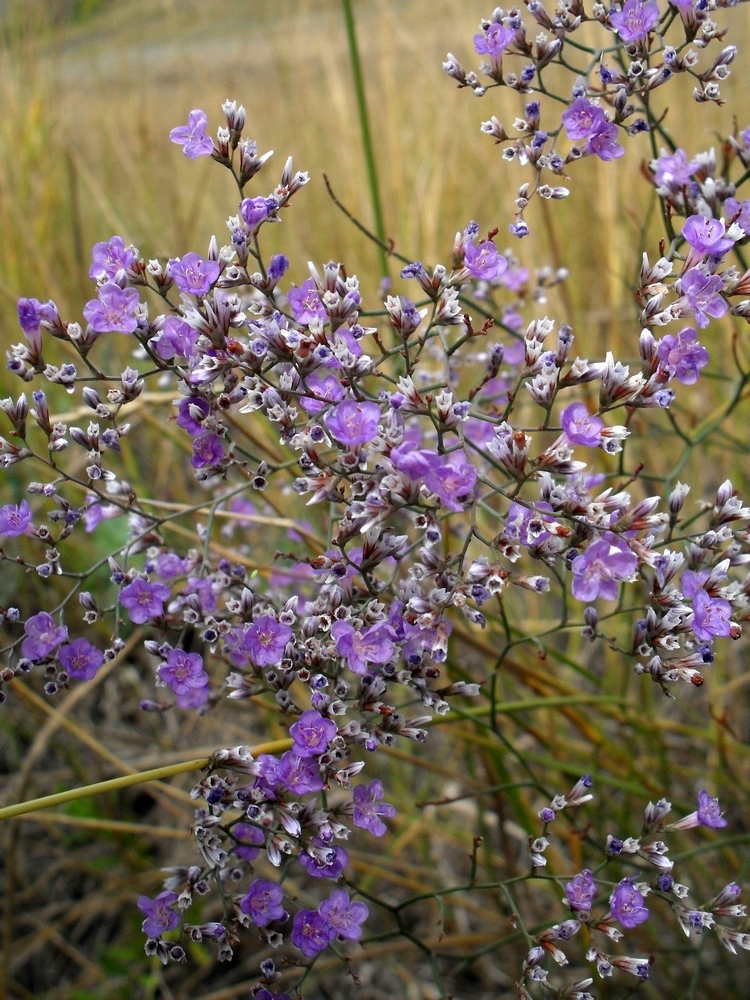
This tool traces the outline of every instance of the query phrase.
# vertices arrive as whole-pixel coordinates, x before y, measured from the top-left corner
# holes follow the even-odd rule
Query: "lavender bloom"
[[[210,260],[205,260],[198,254],[190,251],[181,258],[172,258],[169,262],[169,268],[170,274],[180,292],[200,297],[206,295],[220,274],[220,266],[218,262]]]
[[[132,622],[136,624],[144,624],[152,618],[159,618],[163,613],[163,602],[171,596],[171,589],[163,583],[151,583],[141,578],[137,578],[121,590],[119,598],[121,605],[126,608]]]
[[[697,331],[691,327],[685,327],[676,336],[668,335],[657,342],[657,356],[660,361],[660,366],[667,371],[683,384],[690,385],[698,381],[700,370],[706,366],[710,360],[708,351],[697,342]]]
[[[58,652],[58,659],[60,664],[69,676],[77,680],[88,680],[93,678],[104,661],[104,654],[84,638],[78,638],[71,643],[61,646]]]
[[[290,791],[296,795],[301,795],[320,791],[325,787],[318,762],[313,758],[302,758],[292,750],[284,753],[278,763],[277,779]]]
[[[730,197],[725,200],[724,205],[724,210],[730,222],[734,222],[747,233],[746,234],[750,233],[750,201],[746,200],[740,201]]]
[[[707,275],[698,268],[692,268],[681,278],[681,286],[682,294],[688,306],[694,313],[697,324],[702,329],[707,326],[711,318],[721,318],[726,314],[728,307],[726,302],[720,293],[723,286],[722,278],[718,275]]]
[[[137,260],[137,255],[132,247],[125,247],[123,239],[118,236],[114,236],[107,242],[100,242],[95,244],[92,250],[92,258],[93,262],[89,270],[89,276],[95,280],[103,282],[109,279],[114,279],[120,271],[125,271]]]
[[[301,324],[306,325],[315,320],[326,321],[327,316],[315,284],[312,278],[308,278],[300,287],[292,287],[286,295],[295,321]]]
[[[274,666],[280,663],[286,646],[293,638],[292,630],[286,625],[279,622],[271,615],[261,615],[249,626],[245,627],[242,638],[244,646],[253,662],[258,666]]]
[[[717,258],[722,256],[734,246],[734,240],[725,235],[725,226],[724,221],[697,215],[693,215],[686,220],[682,229],[682,235],[688,244],[701,254],[710,255]]]
[[[337,731],[336,724],[330,719],[324,718],[317,710],[311,709],[303,712],[297,723],[291,726],[289,731],[294,741],[293,752],[298,756],[304,758],[319,756],[324,753]]]
[[[257,230],[261,222],[265,221],[269,215],[269,206],[267,201],[263,196],[259,196],[252,198],[247,198],[243,200],[240,206],[240,214],[248,227],[253,233]]]
[[[211,408],[209,402],[201,397],[191,396],[182,399],[178,405],[177,425],[186,430],[193,436],[203,434],[202,421],[209,415]]]
[[[8,504],[0,508],[0,536],[7,537],[15,537],[25,533],[32,521],[32,514],[28,503],[24,498],[19,505]]]
[[[589,911],[596,893],[596,886],[591,873],[588,869],[584,869],[581,873],[577,874],[572,881],[565,886],[565,893],[573,913],[580,911]]]
[[[57,310],[53,302],[41,303],[36,298],[20,298],[17,304],[18,320],[22,330],[30,346],[37,350],[41,350],[41,323],[45,321],[52,321],[57,314]]]
[[[106,332],[133,333],[137,328],[136,310],[139,304],[139,298],[137,290],[133,288],[122,288],[114,282],[108,281],[98,289],[98,298],[87,302],[83,311],[85,318],[95,332]]]
[[[605,121],[596,127],[589,135],[585,148],[585,152],[595,154],[603,161],[607,162],[620,157],[624,154],[624,148],[617,143],[618,128],[614,123],[609,123]]]
[[[324,418],[329,431],[337,441],[347,447],[355,447],[369,442],[377,435],[380,416],[380,407],[375,402],[358,402],[354,400],[345,400],[337,405],[335,409],[328,412]]]
[[[265,879],[255,879],[239,903],[241,912],[248,914],[257,927],[264,927],[274,921],[285,921],[288,917],[288,913],[282,907],[283,889],[281,885]]]
[[[653,29],[660,16],[659,4],[652,0],[644,3],[640,0],[626,0],[621,11],[610,15],[610,23],[623,41],[627,43],[643,38]]]
[[[473,35],[473,42],[476,53],[482,55],[488,55],[492,57],[497,57],[510,45],[515,36],[515,30],[498,23],[491,23],[482,34]]]
[[[176,893],[169,891],[164,891],[153,900],[145,896],[139,896],[137,907],[147,916],[142,925],[143,932],[150,938],[157,938],[164,932],[174,929],[179,923],[179,914],[172,909],[178,898]]]
[[[55,626],[54,620],[51,615],[45,612],[41,612],[26,621],[24,627],[26,635],[21,647],[22,656],[31,660],[40,660],[45,658],[61,643],[67,638],[68,631],[66,626]]]
[[[260,846],[264,843],[265,837],[262,829],[251,824],[243,823],[238,823],[232,829],[232,834],[237,838],[238,842],[234,848],[234,853],[244,860],[249,862],[255,859],[260,853]]]
[[[574,402],[564,409],[561,414],[561,424],[564,432],[571,442],[592,447],[600,446],[602,439],[601,431],[604,425],[600,418],[589,414],[585,404],[581,402]]]
[[[732,608],[728,601],[718,598],[711,598],[705,589],[699,588],[693,596],[693,607],[694,615],[691,627],[696,637],[702,641],[710,641],[715,636],[724,637],[731,634],[731,622]]]
[[[205,112],[199,109],[195,109],[190,112],[187,125],[174,128],[170,131],[170,138],[173,143],[182,145],[184,155],[193,160],[200,156],[212,155],[214,147],[212,139],[204,134],[208,121]]]
[[[629,880],[621,881],[610,898],[610,907],[613,917],[625,928],[632,929],[646,920],[649,915],[649,911],[644,905],[644,897],[637,891]]]
[[[318,912],[334,930],[339,937],[348,940],[358,940],[362,934],[361,924],[369,917],[369,908],[362,902],[350,902],[347,892],[343,889],[336,889],[327,900],[321,902],[318,907]]]
[[[165,360],[169,360],[176,356],[189,358],[193,355],[199,334],[186,323],[175,316],[170,316],[165,319],[162,332],[158,339],[151,342],[157,356]]]
[[[366,787],[362,785],[355,787],[353,794],[353,821],[355,826],[367,830],[375,836],[382,836],[388,831],[385,825],[380,817],[392,818],[396,813],[396,808],[391,804],[380,801],[383,797],[383,785],[379,780],[375,779]]]
[[[312,877],[319,878],[326,877],[336,880],[348,863],[349,859],[348,853],[344,848],[337,846],[331,846],[318,837],[313,837],[310,844],[315,853],[309,853],[309,849],[300,853],[298,860]]]
[[[306,957],[313,958],[326,949],[337,933],[326,919],[316,911],[306,910],[300,910],[294,915],[291,937],[292,942]]]
[[[630,550],[625,542],[613,535],[608,534],[590,545],[583,554],[574,559],[571,567],[574,577],[572,588],[573,595],[580,601],[590,602],[599,596],[607,600],[616,600],[618,591],[618,582],[630,579],[638,568],[638,559]]]
[[[601,107],[589,101],[584,97],[578,97],[562,115],[561,120],[570,139],[575,140],[587,138],[608,124],[605,114]]]
[[[191,459],[191,464],[193,468],[198,469],[210,466],[216,466],[220,464],[225,455],[221,439],[215,434],[207,433],[194,438],[193,443],[193,455]]]
[[[676,194],[689,183],[692,175],[698,168],[698,160],[688,161],[685,151],[678,148],[671,156],[663,151],[661,155],[649,165],[654,172],[654,180],[657,187],[667,193]]]
[[[338,402],[343,399],[344,391],[335,375],[329,374],[324,378],[316,371],[306,378],[306,390],[314,394],[310,396],[304,396],[300,398],[300,404],[307,411],[311,413],[318,413],[330,402]]]
[[[181,649],[172,649],[168,654],[166,662],[158,668],[157,673],[159,679],[169,686],[176,695],[188,695],[192,689],[205,687],[208,683],[208,676],[204,670],[202,657],[196,653],[189,653]]]
[[[452,453],[438,462],[431,462],[424,474],[423,479],[425,487],[438,497],[446,510],[454,512],[463,511],[463,504],[469,501],[477,479],[477,470],[468,460],[464,451],[460,450]],[[420,453],[434,458],[429,452]]]
[[[475,278],[489,281],[498,278],[507,270],[508,264],[506,258],[498,252],[494,244],[490,241],[484,241],[477,246],[471,241],[466,241],[464,248],[464,264],[466,268]]]
[[[718,798],[713,798],[704,790],[698,791],[698,802],[697,817],[700,824],[713,829],[723,828],[727,826],[727,822],[721,814],[719,806]]]
[[[355,630],[351,624],[345,621],[336,621],[331,628],[331,634],[336,641],[337,650],[341,656],[346,658],[349,669],[354,673],[362,675],[367,671],[367,663],[388,663],[392,658],[396,649],[392,640],[394,634],[392,628],[385,623],[379,623],[360,633]]]

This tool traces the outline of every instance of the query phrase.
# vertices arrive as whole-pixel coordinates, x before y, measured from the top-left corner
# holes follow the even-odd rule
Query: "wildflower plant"
[[[8,349],[8,370],[31,388],[1,402],[6,424],[0,459],[8,485],[21,483],[25,495],[0,507],[1,558],[9,573],[36,574],[47,583],[48,607],[12,606],[3,609],[3,699],[22,678],[54,697],[124,656],[132,636],[151,665],[153,688],[143,712],[205,715],[229,698],[247,712],[249,733],[257,715],[278,717],[282,738],[266,744],[232,746],[174,769],[203,771],[193,788],[195,861],[169,870],[159,893],[138,898],[148,953],[165,964],[186,959],[189,941],[208,941],[224,961],[246,940],[279,949],[302,981],[322,953],[354,954],[376,913],[394,926],[385,935],[409,935],[404,908],[358,883],[349,846],[386,837],[399,816],[376,764],[389,751],[423,741],[450,711],[471,719],[472,699],[486,698],[493,727],[511,652],[527,641],[512,617],[523,601],[553,609],[550,636],[579,635],[628,663],[644,687],[688,699],[749,617],[750,510],[729,479],[689,510],[681,462],[648,452],[640,425],[667,419],[688,450],[698,443],[674,412],[713,363],[714,320],[750,318],[750,274],[742,258],[750,230],[750,202],[739,198],[750,164],[750,129],[727,136],[721,154],[676,149],[654,100],[682,74],[693,78],[697,103],[716,102],[736,53],[713,18],[724,4],[631,2],[611,7],[529,0],[523,10],[495,11],[472,41],[484,63],[473,73],[450,54],[443,68],[460,85],[487,99],[501,86],[529,96],[512,138],[494,116],[481,128],[532,175],[518,192],[509,235],[528,236],[524,213],[533,198],[564,200],[578,160],[593,155],[613,169],[651,146],[647,178],[661,208],[663,231],[658,253],[645,246],[634,293],[639,313],[631,357],[590,360],[575,351],[572,327],[536,312],[555,276],[522,268],[492,219],[463,225],[442,264],[402,258],[402,291],[379,298],[360,287],[352,261],[311,264],[301,285],[289,281],[290,257],[264,251],[266,227],[279,224],[310,178],[287,161],[278,175],[246,131],[246,109],[229,99],[214,137],[205,111],[193,109],[169,137],[191,161],[205,156],[230,172],[237,186],[224,239],[165,260],[145,259],[118,234],[95,244],[89,275],[95,285],[79,322],[63,317],[54,302],[23,297],[17,307],[24,340]],[[531,816],[520,874],[478,884],[478,837],[465,892],[501,897],[526,948],[519,968],[509,971],[517,997],[590,997],[594,978],[626,973],[644,981],[658,958],[638,953],[641,927],[671,920],[692,941],[711,932],[730,953],[750,949],[734,881],[697,903],[669,853],[699,826],[717,831],[735,820],[701,787],[696,811],[670,824],[667,799],[646,805],[641,830],[613,825],[605,843],[595,843],[570,817],[594,796],[588,775]],[[125,474],[138,430],[129,417],[156,390],[172,404],[165,423],[178,446],[163,455],[195,484],[193,506],[136,493]],[[563,919],[526,919],[516,888],[538,884]],[[79,569],[75,560],[111,521],[124,525],[121,544]],[[453,652],[486,628],[496,642],[480,668]],[[732,388],[724,420],[740,402],[750,377],[735,339]],[[129,358],[119,372],[107,367],[100,344],[117,337]],[[270,1000],[280,973],[264,959],[254,996]],[[52,415],[48,396],[61,388],[74,402],[69,415]],[[524,764],[537,800],[553,781]],[[212,920],[191,920],[211,899]],[[244,539],[227,545],[227,528]]]

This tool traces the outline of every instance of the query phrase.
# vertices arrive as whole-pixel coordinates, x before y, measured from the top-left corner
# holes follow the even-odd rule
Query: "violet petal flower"
[[[610,908],[613,916],[624,928],[631,929],[648,919],[649,911],[644,905],[644,897],[637,891],[628,879],[621,881],[610,898]]]
[[[318,907],[318,912],[334,930],[339,937],[348,940],[358,940],[362,934],[361,924],[369,917],[369,909],[365,903],[359,901],[351,902],[347,893],[344,889],[336,889],[328,899],[321,902]]]
[[[24,498],[19,505],[8,504],[0,508],[0,536],[7,537],[15,537],[24,534],[31,523],[32,519],[32,514],[28,503]]]
[[[137,578],[121,590],[119,598],[121,604],[127,611],[132,622],[136,624],[144,624],[152,618],[159,618],[163,613],[163,603],[172,595],[169,587],[161,583],[151,583],[141,578]]]
[[[205,135],[208,120],[205,112],[199,109],[195,109],[190,112],[187,125],[174,128],[170,131],[170,138],[172,142],[183,146],[183,154],[192,160],[200,156],[212,155],[214,147],[212,139]]]
[[[607,120],[603,109],[598,105],[594,104],[583,97],[577,97],[561,117],[561,121],[565,128],[568,136],[571,140],[586,139],[594,132],[607,125]]]
[[[31,660],[42,660],[67,638],[68,630],[66,626],[56,626],[53,617],[46,612],[41,612],[29,618],[25,623],[24,628],[26,635],[21,647],[22,656]]]
[[[367,830],[375,836],[383,836],[388,830],[380,817],[392,818],[396,813],[396,808],[391,804],[380,801],[383,797],[383,785],[379,780],[375,779],[366,787],[362,785],[355,787],[353,794],[353,821],[355,826]]]
[[[326,843],[318,837],[313,837],[307,850],[300,853],[298,860],[312,877],[337,879],[348,863],[349,859],[348,853],[344,848]],[[310,848],[314,848],[314,853],[310,853]]]
[[[98,298],[87,302],[83,309],[84,316],[93,330],[100,333],[105,332],[133,333],[137,328],[136,310],[139,304],[138,290],[131,288],[122,288],[114,282],[106,281],[98,290]]]
[[[659,19],[660,13],[658,4],[653,0],[646,2],[642,0],[626,0],[621,11],[610,15],[610,22],[615,30],[626,44],[645,37],[654,27]]]
[[[325,322],[327,317],[316,286],[312,278],[308,278],[300,287],[292,287],[286,295],[295,321],[306,326],[315,319]]]
[[[169,268],[170,274],[180,292],[198,297],[205,296],[209,291],[221,272],[219,262],[204,259],[198,254],[190,251],[181,258],[174,258],[169,260]]]
[[[89,680],[93,678],[104,661],[104,655],[101,650],[95,647],[84,638],[78,638],[71,643],[61,646],[58,652],[58,661],[69,676],[77,680]]]
[[[683,384],[689,385],[694,384],[699,379],[700,370],[706,366],[710,360],[708,351],[697,341],[697,331],[691,327],[685,327],[676,335],[667,335],[657,342],[657,356],[660,361],[660,367],[667,371]]]
[[[609,600],[617,599],[619,581],[629,580],[638,568],[638,559],[623,540],[614,535],[609,534],[589,545],[585,552],[573,560],[571,568],[574,575],[572,586],[573,596],[582,601],[589,602],[599,597]]]
[[[508,266],[507,259],[499,253],[494,244],[489,240],[481,243],[477,246],[471,241],[466,241],[464,248],[464,264],[466,268],[475,278],[490,281],[499,277],[506,271]]]
[[[701,588],[695,591],[693,598],[693,609],[694,613],[692,627],[695,636],[702,641],[711,641],[714,636],[723,637],[729,636],[731,632],[731,625],[732,607],[729,602],[720,598],[711,598],[705,589]]]
[[[208,683],[208,676],[203,668],[203,660],[199,653],[190,653],[178,648],[170,650],[166,661],[157,670],[158,677],[178,695],[185,695],[192,689],[205,687]]]
[[[581,873],[577,874],[572,881],[565,886],[565,893],[573,912],[590,910],[596,891],[596,886],[590,870],[584,869]]]
[[[138,907],[146,916],[141,927],[149,938],[157,938],[164,932],[174,929],[179,923],[179,914],[172,908],[179,898],[175,892],[165,891],[153,899],[145,896],[140,896],[137,903]]]
[[[336,933],[327,920],[316,911],[303,909],[297,912],[294,916],[291,934],[291,941],[306,957],[313,958],[328,947]]]
[[[288,915],[282,906],[283,894],[283,888],[280,884],[260,878],[253,881],[247,892],[240,901],[239,906],[240,910],[249,916],[256,926],[263,927],[274,921],[282,921],[287,919]]]
[[[92,250],[92,264],[89,270],[89,276],[95,280],[104,282],[109,279],[114,279],[120,271],[125,271],[137,260],[137,255],[133,248],[125,246],[123,239],[118,236],[114,236],[107,242],[100,242],[95,244]]]
[[[727,826],[727,820],[722,816],[719,806],[718,798],[713,798],[704,790],[698,791],[698,802],[697,817],[700,824],[713,829],[723,828]]]
[[[303,758],[319,756],[325,752],[331,740],[336,735],[337,727],[334,721],[324,717],[317,711],[312,708],[303,712],[297,722],[291,726],[289,731],[294,741],[293,752]]]
[[[345,400],[325,415],[325,422],[329,431],[338,442],[346,447],[355,447],[367,443],[377,436],[380,417],[380,407],[374,402],[360,402],[353,400]]]
[[[561,414],[561,425],[567,437],[571,442],[591,447],[598,447],[601,443],[602,437],[601,432],[604,425],[602,420],[597,416],[589,414],[586,405],[582,402],[574,402],[564,409]]]

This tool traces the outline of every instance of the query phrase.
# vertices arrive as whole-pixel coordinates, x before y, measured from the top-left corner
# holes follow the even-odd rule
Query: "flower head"
[[[24,628],[26,636],[21,647],[21,655],[31,660],[42,660],[67,638],[68,631],[66,626],[56,626],[53,617],[46,612],[41,612],[29,618],[25,623]]]
[[[346,400],[340,403],[326,414],[325,421],[329,431],[338,442],[346,447],[355,447],[369,442],[378,434],[380,415],[380,407],[374,402],[358,402],[354,400]]]
[[[199,254],[191,251],[180,258],[172,258],[169,262],[169,271],[171,276],[180,292],[200,297],[206,295],[220,274],[220,264],[216,261],[203,259]]]
[[[367,787],[360,785],[355,788],[353,794],[353,821],[355,826],[367,830],[376,836],[382,836],[388,830],[380,817],[391,818],[397,813],[393,805],[381,801],[383,797],[383,784],[375,778]]]
[[[240,910],[249,916],[257,927],[264,927],[274,921],[282,921],[287,919],[288,915],[282,906],[283,894],[282,886],[275,882],[260,878],[253,881],[248,890],[239,903]]]
[[[334,930],[339,937],[348,940],[358,940],[362,934],[361,925],[370,913],[367,905],[360,901],[351,902],[346,891],[342,889],[336,889],[328,899],[321,902],[318,907],[318,912]]]
[[[93,678],[104,661],[104,654],[84,638],[78,638],[71,643],[63,645],[58,651],[58,660],[60,664],[70,677],[79,680],[89,680]]]
[[[660,362],[660,367],[667,371],[683,384],[690,385],[697,382],[701,369],[707,365],[710,359],[708,351],[702,345],[697,342],[697,331],[691,327],[685,327],[676,335],[667,335],[657,342],[657,356]]]
[[[300,757],[304,758],[318,756],[325,752],[331,739],[336,735],[337,729],[336,724],[331,719],[325,718],[317,711],[312,708],[302,713],[297,723],[290,727],[290,733],[294,742],[293,751]]]
[[[151,583],[141,578],[137,578],[120,591],[120,603],[127,611],[132,622],[136,624],[143,624],[151,619],[160,617],[163,613],[163,603],[172,595],[169,587],[161,583]]]
[[[30,525],[32,520],[31,510],[27,501],[23,499],[19,505],[8,504],[0,508],[0,536],[7,537],[15,537],[25,533]]]
[[[136,310],[139,304],[138,290],[131,288],[122,288],[113,281],[107,281],[98,289],[98,298],[87,302],[82,312],[93,330],[99,333],[106,332],[133,333],[137,328]]]
[[[609,600],[617,599],[619,581],[629,580],[638,568],[638,559],[623,540],[614,535],[609,534],[589,545],[585,552],[574,559],[571,566],[574,577],[572,588],[573,595],[579,600],[588,602],[600,597]]]
[[[170,138],[172,142],[183,146],[183,154],[192,160],[200,156],[211,156],[214,148],[212,139],[205,134],[208,121],[206,113],[199,109],[195,109],[190,112],[187,125],[174,128],[170,131]]]
[[[610,908],[613,916],[624,928],[631,929],[648,919],[649,911],[644,905],[644,898],[633,885],[629,879],[621,881],[610,898]]]
[[[476,246],[471,240],[467,240],[464,247],[464,263],[467,270],[477,279],[490,280],[498,278],[506,271],[508,266],[507,259],[499,253],[492,241],[485,241]]]
[[[621,11],[610,15],[610,22],[619,35],[623,42],[628,43],[645,37],[654,27],[660,16],[659,5],[653,0],[626,0]]]
[[[137,253],[133,247],[126,247],[122,238],[114,235],[109,241],[96,243],[92,250],[92,264],[89,270],[89,276],[95,280],[103,282],[116,277],[119,272],[127,270],[137,259]]]
[[[574,402],[564,409],[561,414],[561,422],[563,430],[571,442],[592,447],[596,447],[601,444],[602,438],[601,432],[604,425],[599,417],[590,415],[585,404],[581,402]]]
[[[157,938],[164,932],[174,929],[179,923],[179,915],[173,908],[178,898],[177,894],[171,891],[164,891],[153,899],[141,895],[138,900],[138,908],[147,916],[142,925],[143,932],[150,938]]]
[[[565,891],[567,899],[573,912],[590,910],[596,891],[596,886],[591,873],[588,869],[584,869],[581,873],[577,874],[572,881],[565,886]]]

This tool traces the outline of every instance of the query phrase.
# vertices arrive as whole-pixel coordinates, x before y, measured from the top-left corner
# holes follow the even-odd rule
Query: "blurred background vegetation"
[[[322,180],[324,170],[340,200],[369,227],[372,219],[344,22],[338,0],[255,0],[233,5],[190,0],[29,0],[0,4],[0,325],[4,346],[20,340],[15,305],[20,295],[56,300],[65,319],[78,318],[93,289],[87,274],[92,244],[118,233],[147,259],[205,250],[212,234],[225,241],[225,219],[236,211],[234,184],[212,162],[186,160],[167,136],[197,106],[207,111],[213,132],[226,97],[247,107],[247,135],[277,153],[249,193],[265,193],[275,185],[287,155],[313,178],[280,225],[263,231],[266,252],[282,250],[292,258],[292,280],[305,280],[308,261],[340,260],[361,278],[365,302],[376,307],[381,270],[377,250],[332,204]],[[525,833],[536,831],[540,775],[550,793],[564,792],[584,770],[593,773],[601,798],[579,827],[561,825],[557,870],[578,871],[586,837],[638,833],[642,805],[667,793],[688,813],[697,788],[709,783],[732,818],[726,839],[704,838],[687,866],[697,895],[747,873],[749,726],[741,651],[716,661],[706,685],[669,704],[609,651],[582,643],[575,632],[544,638],[559,609],[532,598],[511,610],[520,632],[536,637],[511,648],[492,689],[492,713],[481,698],[474,717],[451,716],[424,751],[397,749],[384,766],[384,781],[400,810],[394,832],[372,852],[360,842],[351,853],[363,888],[393,902],[466,881],[474,837],[485,838],[477,856],[479,880],[493,881],[524,870]],[[150,787],[5,825],[3,957],[6,991],[12,998],[196,997],[219,1000],[248,996],[262,953],[249,942],[230,969],[214,965],[209,948],[193,946],[189,968],[164,970],[144,958],[135,896],[159,892],[159,866],[194,861],[186,832],[191,812],[184,791]],[[485,230],[498,226],[500,249],[522,172],[505,162],[478,125],[493,114],[509,125],[524,107],[518,95],[493,91],[481,100],[456,89],[440,68],[449,49],[468,66],[475,63],[470,37],[492,9],[479,0],[356,0],[354,6],[388,237],[406,257],[449,264],[454,233],[475,218]],[[137,703],[153,694],[153,668],[139,658],[135,633],[132,660],[50,703],[19,687],[2,711],[0,761],[14,800],[256,739],[279,729],[231,706],[202,720],[144,716]],[[524,264],[570,268],[570,281],[537,310],[573,323],[581,356],[636,356],[639,329],[630,287],[644,249],[658,255],[655,200],[637,165],[652,158],[647,136],[629,140],[624,162],[576,164],[570,200],[529,213],[533,236],[512,248]],[[489,998],[509,996],[524,946],[500,894],[477,892],[415,903],[403,911],[410,940],[385,928],[356,967],[364,985],[358,992],[336,959],[325,957],[304,989],[307,997]],[[643,930],[647,948],[662,955],[644,997],[744,996],[748,960],[695,949],[650,922]],[[701,492],[731,475],[747,497],[746,407],[739,407],[730,426],[719,427],[710,450],[692,456],[683,475]],[[666,122],[691,153],[716,145],[732,124],[728,110],[685,102]],[[502,640],[458,626],[450,666],[455,676],[485,677],[492,669]],[[162,426],[145,407],[135,416],[151,428],[126,473],[137,488],[164,475]],[[728,385],[719,375],[686,392],[678,414],[695,424],[723,405]],[[519,887],[518,899],[531,924],[542,923],[559,891]],[[740,62],[723,91],[742,129],[750,122],[745,72]],[[744,10],[732,14],[730,40],[746,53],[750,20]],[[711,349],[728,355],[732,321],[701,337]],[[665,415],[644,448],[675,447]],[[598,985],[602,997],[630,997],[632,984],[620,978]],[[673,108],[690,81],[665,89]],[[189,478],[172,495],[189,499]],[[3,374],[4,391],[21,391]],[[747,327],[733,324],[744,343]]]

